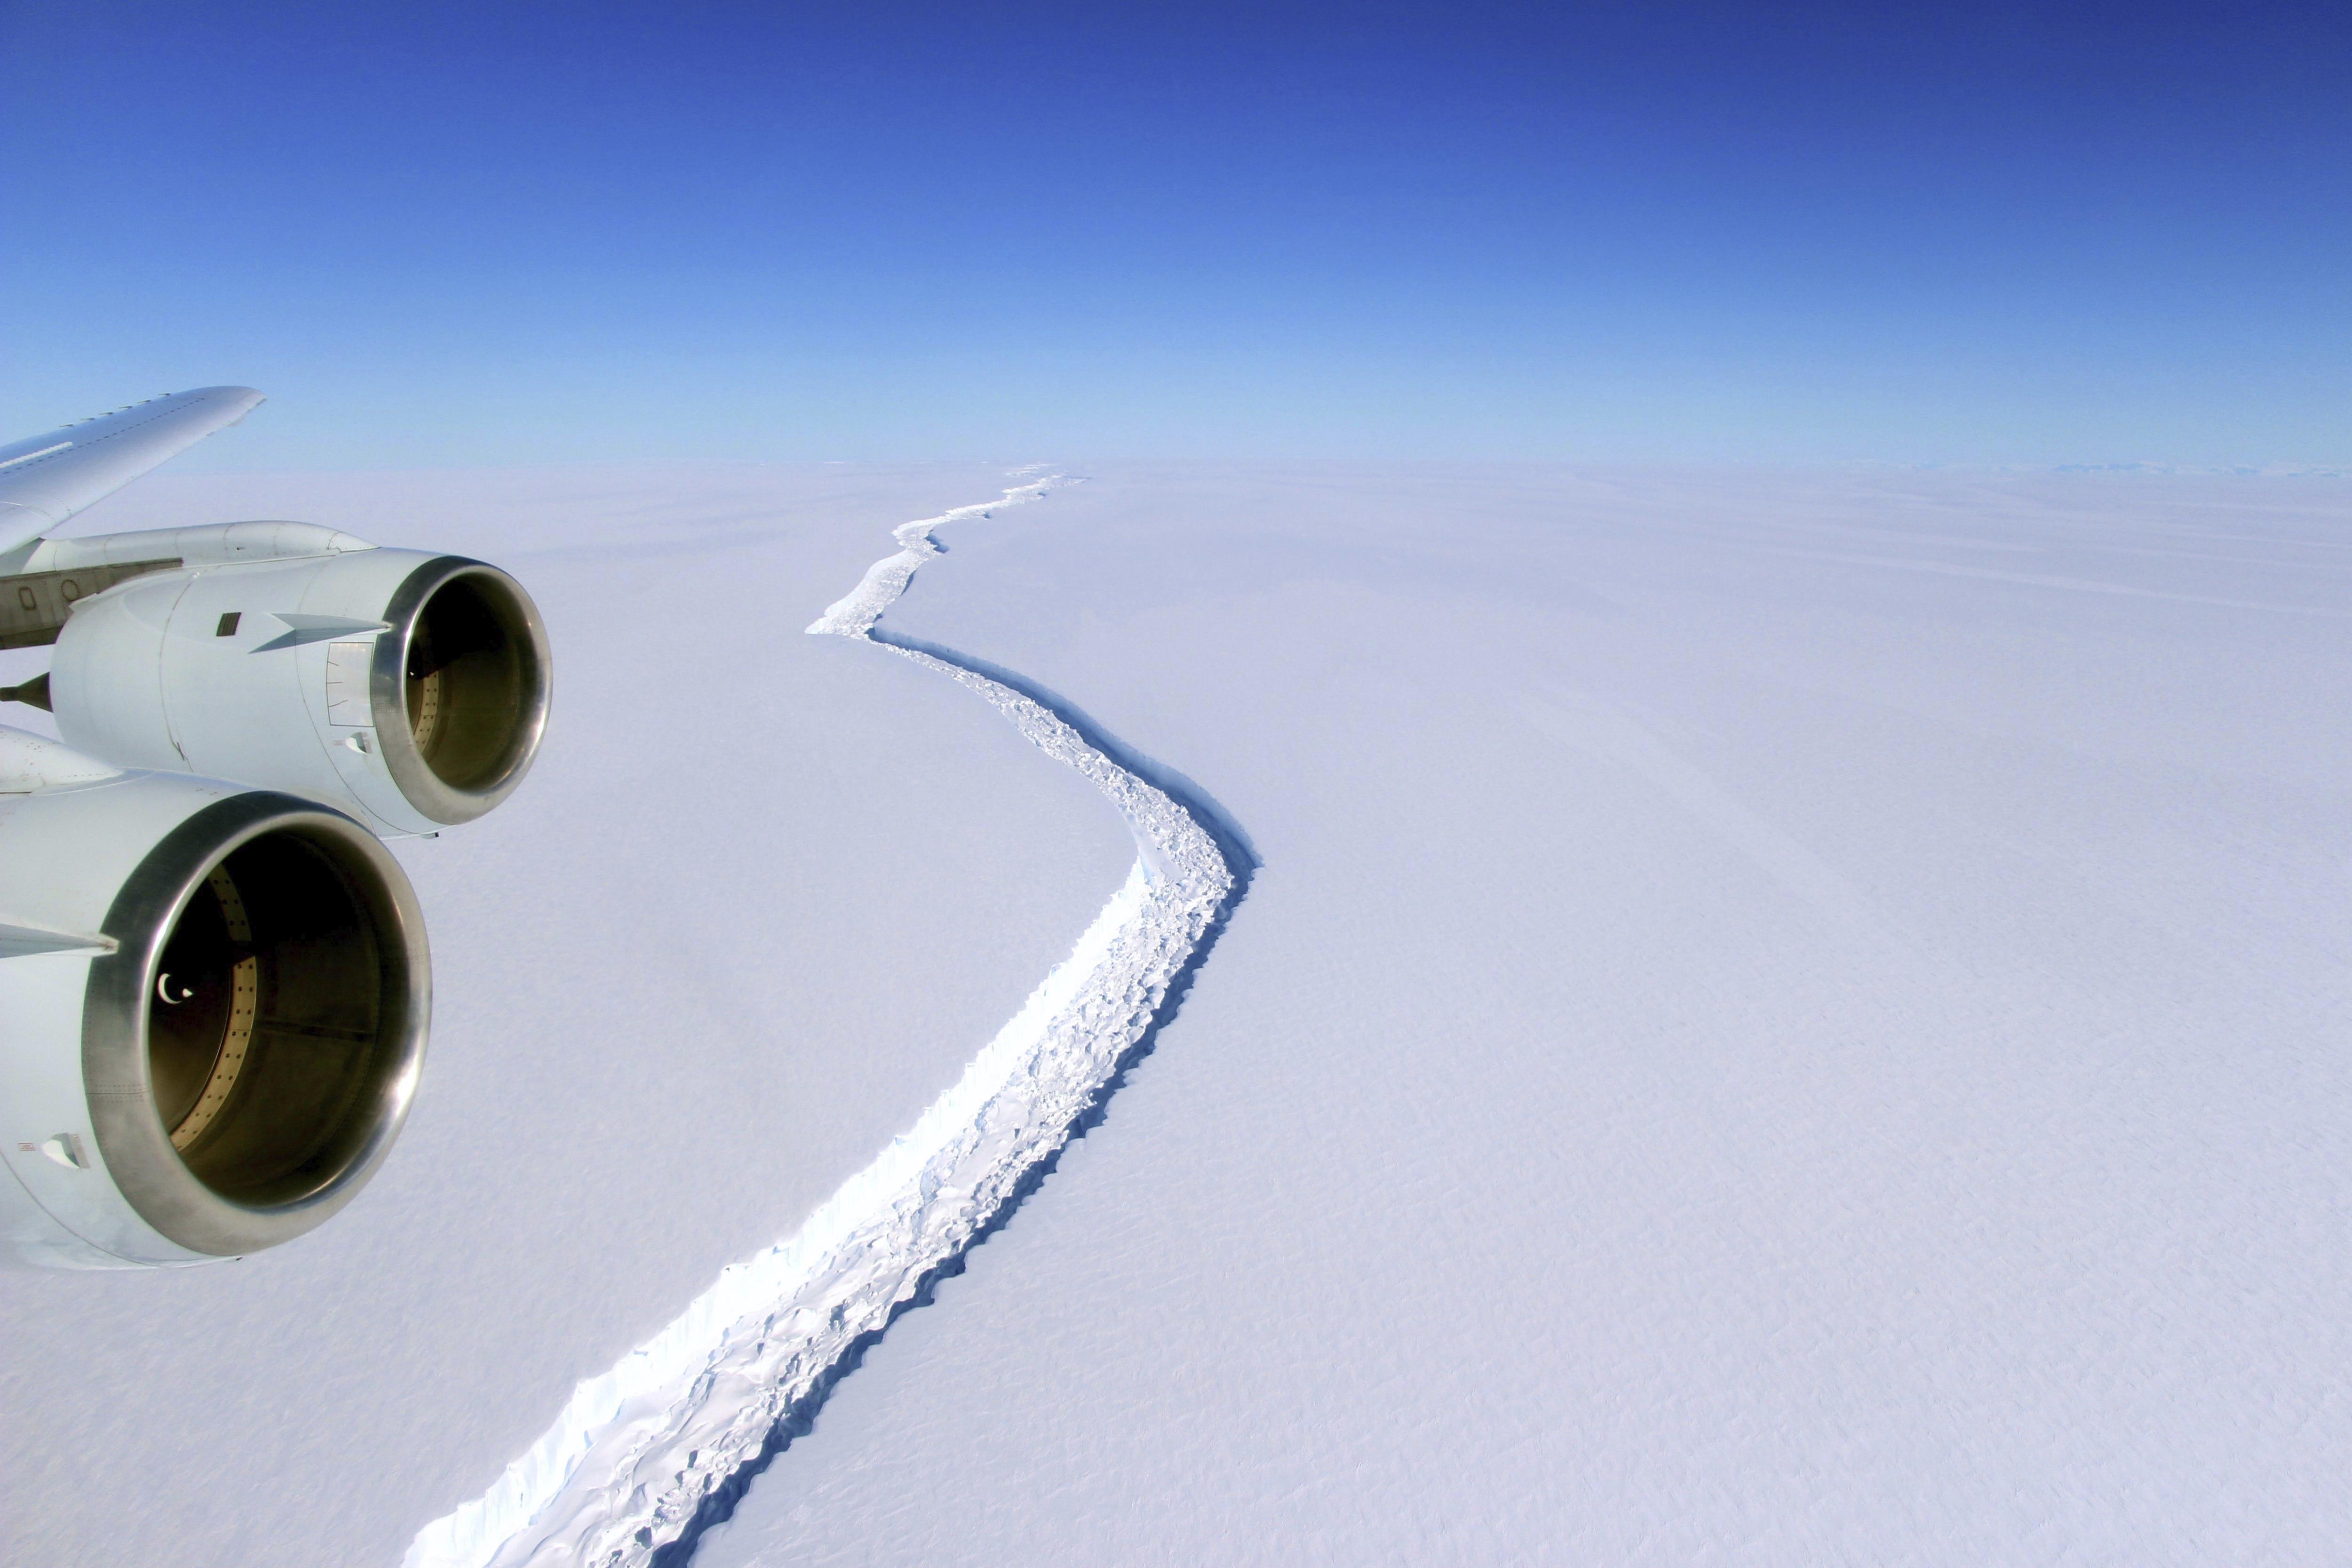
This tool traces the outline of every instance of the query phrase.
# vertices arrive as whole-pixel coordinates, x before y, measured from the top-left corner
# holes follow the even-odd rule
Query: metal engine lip
[[[341,1210],[374,1174],[406,1121],[424,1062],[430,1024],[430,957],[421,908],[405,876],[383,845],[357,821],[330,807],[276,792],[247,791],[225,797],[186,817],[144,857],[118,892],[101,926],[119,949],[90,961],[83,1010],[82,1067],[93,1131],[107,1170],[130,1207],[162,1237],[196,1254],[232,1258],[274,1246],[309,1232]],[[377,1107],[364,1141],[335,1173],[298,1199],[269,1205],[247,1205],[224,1196],[199,1179],[173,1147],[154,1100],[149,1064],[146,1004],[167,939],[186,902],[212,868],[240,847],[267,833],[301,834],[366,870],[351,887],[379,927],[379,945],[386,963],[396,966],[384,1003],[400,1013],[384,1032],[395,1058],[381,1079]]]
[[[544,623],[537,605],[515,578],[499,568],[471,558],[446,555],[432,558],[413,570],[392,595],[382,616],[394,629],[376,637],[370,670],[370,707],[383,763],[400,794],[425,817],[442,826],[457,826],[486,815],[512,794],[530,770],[543,739],[552,700],[552,655]],[[514,762],[494,784],[478,790],[455,787],[436,773],[415,743],[408,717],[405,680],[409,646],[424,606],[436,591],[466,576],[487,579],[520,610],[535,674]]]

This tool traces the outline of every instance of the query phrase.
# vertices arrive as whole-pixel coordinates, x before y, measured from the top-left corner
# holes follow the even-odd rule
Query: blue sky
[[[7,58],[0,431],[16,435],[162,390],[227,381],[261,386],[272,404],[190,465],[335,468],[588,459],[1353,456],[1941,461],[2344,462],[2352,437],[2352,7],[1835,6],[874,7],[764,5],[149,5],[14,0],[0,15]]]

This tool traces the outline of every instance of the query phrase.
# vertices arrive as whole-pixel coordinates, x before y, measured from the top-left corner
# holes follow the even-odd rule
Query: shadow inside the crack
[[[1075,731],[1081,739],[1117,765],[1158,788],[1183,807],[1215,842],[1229,868],[1238,879],[1263,864],[1249,836],[1213,795],[1190,776],[1125,744],[1072,700],[1018,672],[939,644],[886,630],[878,626],[867,631],[871,640],[904,651],[922,654],[1002,685],[1037,703]]]

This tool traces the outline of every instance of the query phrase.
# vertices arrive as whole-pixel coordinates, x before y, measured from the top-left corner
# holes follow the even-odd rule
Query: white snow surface
[[[1080,702],[1107,731],[1202,783],[1264,861],[1174,1023],[1036,1196],[874,1351],[699,1548],[697,1568],[863,1563],[2187,1563],[2352,1561],[2352,491],[2331,480],[1095,464],[1087,484],[947,540],[885,627],[985,656]]]
[[[10,1562],[389,1563],[544,1437],[572,1395],[731,1278],[756,1318],[793,1280],[721,1272],[799,1233],[951,1091],[1045,974],[1075,984],[1137,845],[1087,775],[1050,764],[987,703],[1029,700],[1123,743],[1117,773],[1181,770],[1263,863],[1172,1020],[1040,1187],[877,1341],[695,1548],[697,1568],[865,1563],[2318,1563],[2352,1559],[2352,935],[2343,916],[2352,857],[2352,488],[2329,479],[1097,462],[1035,503],[950,515],[1034,477],[976,465],[148,480],[92,514],[89,529],[281,514],[500,560],[541,595],[564,660],[549,756],[509,808],[404,855],[432,917],[441,991],[418,1116],[379,1181],[334,1226],[240,1265],[154,1276],[0,1276]],[[946,668],[797,628],[867,570],[879,535],[919,517],[944,546],[869,577],[895,647],[956,650]],[[759,1421],[794,1373],[745,1347],[743,1381],[708,1405]],[[709,1472],[656,1440],[618,1518]],[[642,1431],[682,1432],[666,1389]]]

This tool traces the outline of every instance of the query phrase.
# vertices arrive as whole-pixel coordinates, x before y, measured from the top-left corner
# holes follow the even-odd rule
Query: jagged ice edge
[[[892,649],[983,695],[1036,745],[1102,787],[1136,833],[1139,861],[1067,957],[912,1128],[820,1206],[790,1239],[728,1269],[674,1321],[603,1375],[579,1384],[557,1423],[483,1495],[420,1531],[406,1556],[407,1568],[499,1568],[529,1562],[637,1565],[683,1531],[703,1497],[759,1452],[773,1426],[863,1335],[879,1329],[932,1271],[964,1249],[1037,1163],[1052,1154],[1143,1032],[1232,887],[1232,874],[1209,835],[1169,796],[1107,759],[1046,709],[1006,687],[922,652]],[[863,638],[936,548],[929,531],[1047,493],[1051,478],[1008,489],[1001,501],[960,509],[894,530],[901,551],[877,563],[808,631]]]
[[[1063,477],[1051,475],[1023,485],[1008,488],[998,500],[957,508],[940,515],[899,525],[892,532],[901,548],[898,552],[875,563],[850,594],[835,602],[805,630],[811,635],[865,636],[906,589],[915,573],[926,560],[941,552],[930,535],[940,525],[989,517],[997,508],[1042,499]]]

